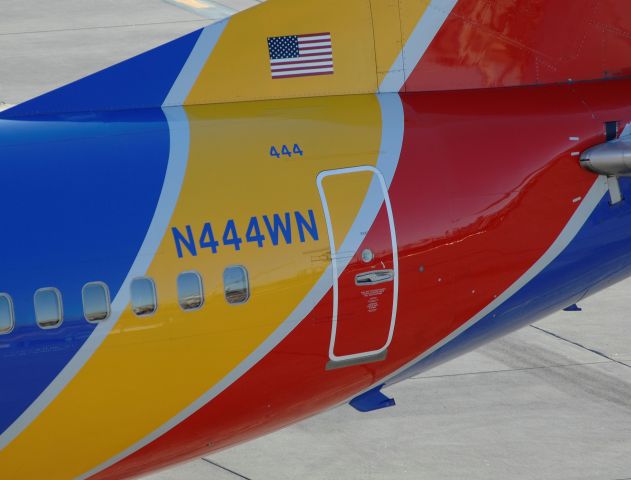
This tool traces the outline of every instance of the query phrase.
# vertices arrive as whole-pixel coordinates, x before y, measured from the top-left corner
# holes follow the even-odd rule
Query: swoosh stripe
[[[191,90],[201,71],[226,27],[230,19],[225,20],[204,28],[197,41],[188,59],[163,103],[163,106],[181,106]]]
[[[583,227],[608,190],[605,177],[600,176],[595,182],[579,206],[557,238],[537,262],[499,296],[459,328],[429,349],[392,373],[341,404],[347,403],[354,398],[380,385],[392,385],[406,379],[406,371],[457,337],[494,311],[513,296],[538,275],[564,251]]]
[[[417,65],[456,4],[458,0],[432,0],[431,2],[395,61],[392,67],[379,86],[379,92],[399,92],[403,86],[407,78],[415,69]]]
[[[194,402],[156,430],[107,461],[80,476],[77,480],[84,480],[108,468],[149,444],[183,421],[220,394],[235,382],[278,345],[315,307],[332,287],[332,269],[329,265],[307,296],[302,301],[282,324],[253,352],[225,377]],[[388,94],[386,95],[377,95],[382,113],[382,137],[379,155],[376,166],[382,173],[387,186],[391,184],[399,160],[402,147],[404,127],[404,115],[402,103],[398,94]],[[372,224],[380,209],[383,199],[379,186],[374,181],[370,187],[360,210],[341,248],[345,251],[350,250],[355,251],[361,243],[368,219],[372,219],[367,223]],[[341,270],[347,266],[343,263]]]
[[[185,174],[188,156],[189,138],[188,121],[182,107],[163,109],[169,125],[171,145],[168,164],[162,189],[153,217],[142,245],[118,293],[112,303],[112,317],[107,321],[99,324],[89,338],[55,379],[29,407],[0,437],[0,451],[10,443],[39,416],[76,375],[99,347],[108,335],[129,303],[129,286],[132,279],[145,274],[164,236],[177,201]]]

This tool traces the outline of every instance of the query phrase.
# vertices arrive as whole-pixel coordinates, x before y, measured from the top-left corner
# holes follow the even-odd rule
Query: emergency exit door
[[[378,169],[369,165],[322,172],[316,179],[325,214],[331,253],[331,265],[333,304],[328,368],[335,368],[384,359],[395,331],[399,276],[396,237],[391,205],[384,177]]]

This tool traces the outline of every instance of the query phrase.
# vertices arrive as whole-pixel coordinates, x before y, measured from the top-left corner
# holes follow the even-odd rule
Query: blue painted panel
[[[569,312],[580,312],[583,310],[577,304],[573,304],[563,309],[564,311]]]
[[[380,385],[352,399],[349,403],[353,408],[360,412],[364,413],[373,411],[394,406],[397,404],[394,399],[386,396],[381,390],[384,385]]]
[[[50,114],[66,112],[105,111],[157,107],[161,107],[172,86],[189,56],[201,32],[199,30],[77,81],[14,107],[0,114],[0,118],[15,118],[27,115]]]
[[[93,331],[94,326],[85,321],[82,314],[81,288],[85,283],[97,280],[107,283],[114,298],[138,252],[153,216],[163,183],[169,154],[169,132],[166,120],[161,110],[144,110],[135,112],[55,117],[39,117],[35,120],[0,121],[0,196],[2,231],[0,238],[0,291],[9,293],[14,299],[17,326],[12,334],[0,336],[0,432],[4,431],[37,397],[65,366]],[[33,305],[33,294],[37,288],[53,286],[62,292],[65,317],[62,326],[54,330],[43,330],[36,326]]]
[[[631,275],[631,199],[631,178],[621,178],[620,183],[626,200],[614,206],[609,205],[609,194],[605,195],[583,227],[564,251],[536,277],[490,314],[424,359],[404,371],[387,383],[391,384],[410,377],[476,348],[481,345],[575,303],[587,293],[593,294]]]

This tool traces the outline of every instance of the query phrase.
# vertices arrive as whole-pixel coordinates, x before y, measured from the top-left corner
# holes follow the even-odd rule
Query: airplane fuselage
[[[0,462],[10,478],[40,478],[44,468],[61,465],[51,478],[121,478],[237,444],[340,404],[380,385],[398,381],[571,304],[627,275],[631,266],[631,209],[625,200],[612,206],[606,180],[580,168],[577,153],[606,140],[606,125],[616,121],[618,135],[631,119],[631,106],[624,99],[631,82],[620,80],[568,85],[446,92],[339,96],[84,114],[49,115],[0,121],[0,143],[4,234],[0,240],[0,289],[10,300],[15,326],[0,337],[0,431],[4,431]],[[106,290],[108,308],[100,319],[85,291],[86,284]],[[53,293],[42,308],[35,292]],[[631,196],[631,184],[620,178],[623,195]],[[58,322],[39,313],[60,312]],[[37,450],[38,463],[28,461]]]

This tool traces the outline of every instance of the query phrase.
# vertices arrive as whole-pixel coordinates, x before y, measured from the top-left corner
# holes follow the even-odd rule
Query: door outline
[[[339,169],[323,171],[317,177],[317,184],[324,212],[331,252],[331,264],[333,279],[333,311],[331,336],[329,346],[329,359],[334,362],[351,362],[373,357],[378,357],[386,352],[392,340],[396,323],[399,283],[399,271],[397,241],[393,213],[387,186],[383,175],[377,168],[370,166],[357,166]],[[381,348],[374,350],[339,356],[335,354],[334,349],[337,332],[339,299],[339,275],[337,261],[337,253],[330,212],[323,185],[323,180],[329,176],[349,174],[360,172],[372,172],[379,181],[387,213],[391,237],[394,275],[393,284],[393,304],[389,331],[387,340]],[[377,214],[381,208],[380,204]],[[370,194],[370,185],[368,192]]]

